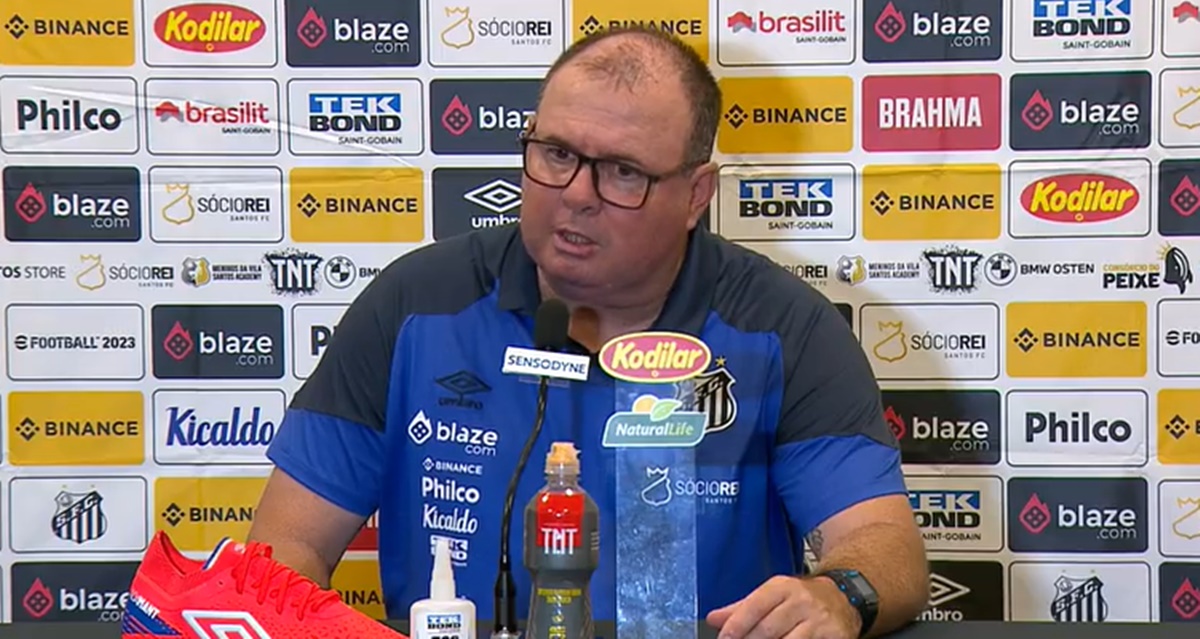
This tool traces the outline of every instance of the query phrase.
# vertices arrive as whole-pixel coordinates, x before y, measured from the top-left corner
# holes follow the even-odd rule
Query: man
[[[708,433],[695,450],[700,478],[737,476],[745,488],[723,508],[698,509],[698,593],[700,610],[723,637],[853,639],[864,629],[877,636],[913,620],[928,600],[928,577],[923,545],[906,495],[896,443],[882,420],[879,392],[868,363],[845,321],[824,297],[768,260],[710,234],[698,225],[715,191],[717,172],[710,160],[721,105],[719,88],[701,58],[676,39],[651,31],[607,31],[575,44],[548,73],[535,117],[524,135],[523,199],[519,225],[485,230],[415,250],[392,263],[349,307],[316,371],[297,394],[268,455],[278,465],[263,494],[250,537],[274,545],[277,558],[324,585],[365,518],[378,511],[381,573],[389,617],[406,617],[410,602],[427,594],[431,534],[466,539],[467,563],[456,571],[460,594],[476,602],[480,618],[491,618],[502,494],[533,418],[535,386],[499,370],[505,346],[530,346],[533,313],[543,298],[561,298],[572,311],[572,348],[586,354],[613,337],[649,329],[691,334],[704,340],[736,384],[737,419]],[[593,365],[588,382],[551,387],[544,430],[519,487],[518,508],[542,485],[540,458],[553,440],[572,440],[582,449],[583,483],[601,511],[601,565],[591,581],[596,618],[615,618],[614,481],[607,473],[614,451],[600,447],[601,430],[616,404],[613,379]],[[465,498],[422,490],[422,477],[479,490]],[[468,440],[429,435],[432,426],[452,423],[484,430]],[[819,561],[819,576],[798,576],[804,537]],[[517,567],[522,617],[529,598],[529,578]],[[521,540],[521,517],[514,517],[513,540]]]

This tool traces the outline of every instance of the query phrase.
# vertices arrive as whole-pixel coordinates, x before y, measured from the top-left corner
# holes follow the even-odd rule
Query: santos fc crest
[[[717,367],[691,379],[677,384],[678,399],[682,401],[684,406],[691,406],[690,410],[704,413],[707,417],[705,435],[723,431],[734,425],[738,410],[737,400],[732,391],[732,387],[737,381],[724,365],[724,358],[716,358]]]

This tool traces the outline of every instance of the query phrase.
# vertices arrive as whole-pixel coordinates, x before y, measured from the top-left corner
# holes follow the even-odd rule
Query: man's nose
[[[585,213],[594,212],[599,208],[601,201],[595,187],[594,172],[594,166],[584,163],[580,167],[573,179],[564,187],[562,195],[564,204],[574,212]]]

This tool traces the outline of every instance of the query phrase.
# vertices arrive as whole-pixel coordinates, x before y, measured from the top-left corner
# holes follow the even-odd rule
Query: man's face
[[[620,208],[600,199],[593,180],[592,168],[584,165],[566,188],[548,188],[523,175],[520,223],[526,248],[549,280],[604,298],[636,287],[644,278],[677,257],[671,252],[694,225],[711,195],[712,176],[708,170],[677,172],[685,158],[685,147],[691,131],[691,107],[677,80],[661,72],[662,82],[646,81],[635,91],[617,88],[603,79],[594,79],[570,64],[559,71],[549,83],[538,109],[533,139],[550,142],[564,150],[600,159],[619,159],[630,168],[652,175],[676,172],[652,185],[644,205],[637,209]]]

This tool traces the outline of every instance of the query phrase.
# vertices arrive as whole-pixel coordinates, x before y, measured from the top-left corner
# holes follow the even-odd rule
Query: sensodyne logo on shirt
[[[439,443],[448,443],[462,445],[465,453],[469,455],[488,456],[495,456],[499,438],[498,431],[464,424],[455,421],[446,422],[439,420],[431,420],[423,410],[419,410],[409,423],[407,430],[410,439],[419,447],[432,439]]]

